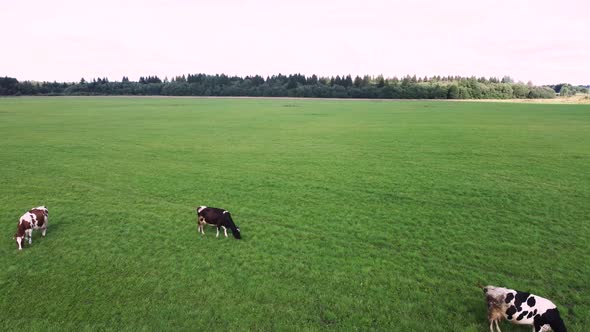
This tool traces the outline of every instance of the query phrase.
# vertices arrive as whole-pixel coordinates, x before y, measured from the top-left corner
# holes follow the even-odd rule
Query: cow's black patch
[[[508,293],[505,299],[505,303],[510,303],[514,297],[514,294],[510,293]]]
[[[532,296],[527,299],[527,305],[532,308],[533,307],[535,306],[536,302],[535,298],[533,297],[535,296]]]
[[[559,312],[557,308],[553,308],[555,309],[549,309],[541,316],[551,327],[555,332],[567,332],[567,328],[566,328],[564,323],[560,316]]]
[[[549,324],[551,328],[554,332],[567,332],[567,328],[566,328],[564,323],[559,314],[557,308],[549,309],[542,314],[536,314],[534,318],[533,326],[535,331],[540,331],[544,325]]]
[[[533,323],[533,327],[535,332],[537,332],[541,330],[541,328],[544,324],[542,320],[541,315],[535,315]]]
[[[513,305],[506,310],[507,319],[510,320],[512,319],[512,317],[516,312],[516,307]]]
[[[523,312],[518,316],[516,320],[519,321],[523,319],[528,313],[528,311],[525,311]]]
[[[530,295],[530,293],[523,292],[519,291],[516,291],[515,299],[515,303],[514,304],[519,312],[522,311],[522,303],[524,303]]]
[[[534,314],[532,310],[531,312],[529,312],[528,316],[527,314],[527,319],[531,318],[533,315]]]

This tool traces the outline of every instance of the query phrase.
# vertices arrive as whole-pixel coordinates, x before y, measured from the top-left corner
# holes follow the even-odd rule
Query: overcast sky
[[[384,1],[362,0],[289,0],[212,0],[202,1],[172,0],[114,1],[52,0],[0,0],[0,18],[3,30],[0,36],[0,76],[9,76],[24,80],[77,81],[81,78],[106,77],[112,80],[121,80],[123,74],[136,81],[140,76],[157,75],[161,78],[190,73],[242,75],[292,73],[327,75],[382,75],[389,77],[411,74],[423,75],[501,76],[509,75],[518,80],[544,84],[565,82],[590,85],[590,0],[553,1],[539,0],[394,0]]]

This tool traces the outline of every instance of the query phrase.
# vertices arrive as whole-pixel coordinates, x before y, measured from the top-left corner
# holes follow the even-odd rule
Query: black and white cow
[[[567,329],[563,321],[555,304],[549,300],[539,296],[525,292],[515,290],[501,287],[489,286],[484,286],[483,291],[490,306],[490,300],[495,307],[500,308],[504,318],[514,324],[533,325],[533,332],[544,332],[552,330],[556,332],[567,332]],[[490,323],[490,329],[493,327]]]
[[[240,229],[236,226],[231,217],[230,212],[224,209],[217,208],[204,206],[201,206],[196,209],[198,220],[198,231],[204,235],[204,225],[206,224],[217,227],[217,233],[216,237],[218,237],[220,228],[223,228],[225,236],[227,238],[227,228],[231,229],[233,236],[237,239],[241,239]]]
[[[32,233],[33,229],[42,229],[42,236],[45,237],[47,228],[48,220],[48,209],[44,206],[38,206],[40,207],[33,208],[20,217],[19,221],[17,225],[17,231],[14,237],[16,241],[18,250],[22,250],[25,241],[28,237],[29,244],[32,244]]]

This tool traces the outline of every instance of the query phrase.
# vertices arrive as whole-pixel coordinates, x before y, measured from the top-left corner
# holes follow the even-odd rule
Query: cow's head
[[[31,223],[25,220],[20,220],[18,224],[17,225],[17,229],[15,234],[13,238],[17,244],[17,249],[21,250],[25,243],[24,239],[26,232],[27,229],[31,227]]]
[[[504,300],[509,290],[507,288],[499,287],[489,285],[482,288],[483,291],[489,304],[493,303],[497,304],[501,304]]]
[[[233,236],[237,239],[241,239],[241,235],[240,230],[237,226],[236,229],[232,231]]]
[[[17,249],[22,250],[22,248],[24,245],[24,241],[22,236],[18,236],[18,235],[16,232],[13,238],[14,239],[16,243]]]

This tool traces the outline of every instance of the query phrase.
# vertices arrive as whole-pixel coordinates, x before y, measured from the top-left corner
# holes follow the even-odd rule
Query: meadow
[[[111,97],[0,98],[0,331],[152,331],[156,330],[203,331],[311,331],[315,330],[362,331],[488,331],[485,300],[477,282],[528,291],[555,301],[570,331],[588,331],[590,321],[590,106],[430,101],[358,101],[266,99],[123,98]],[[215,238],[215,228],[207,227],[205,237],[198,235],[194,207],[201,205],[223,207],[231,211],[244,239]],[[49,228],[45,239],[36,230],[32,243],[19,252],[12,238],[20,215],[38,204],[49,207]],[[503,322],[502,331],[531,331]]]

